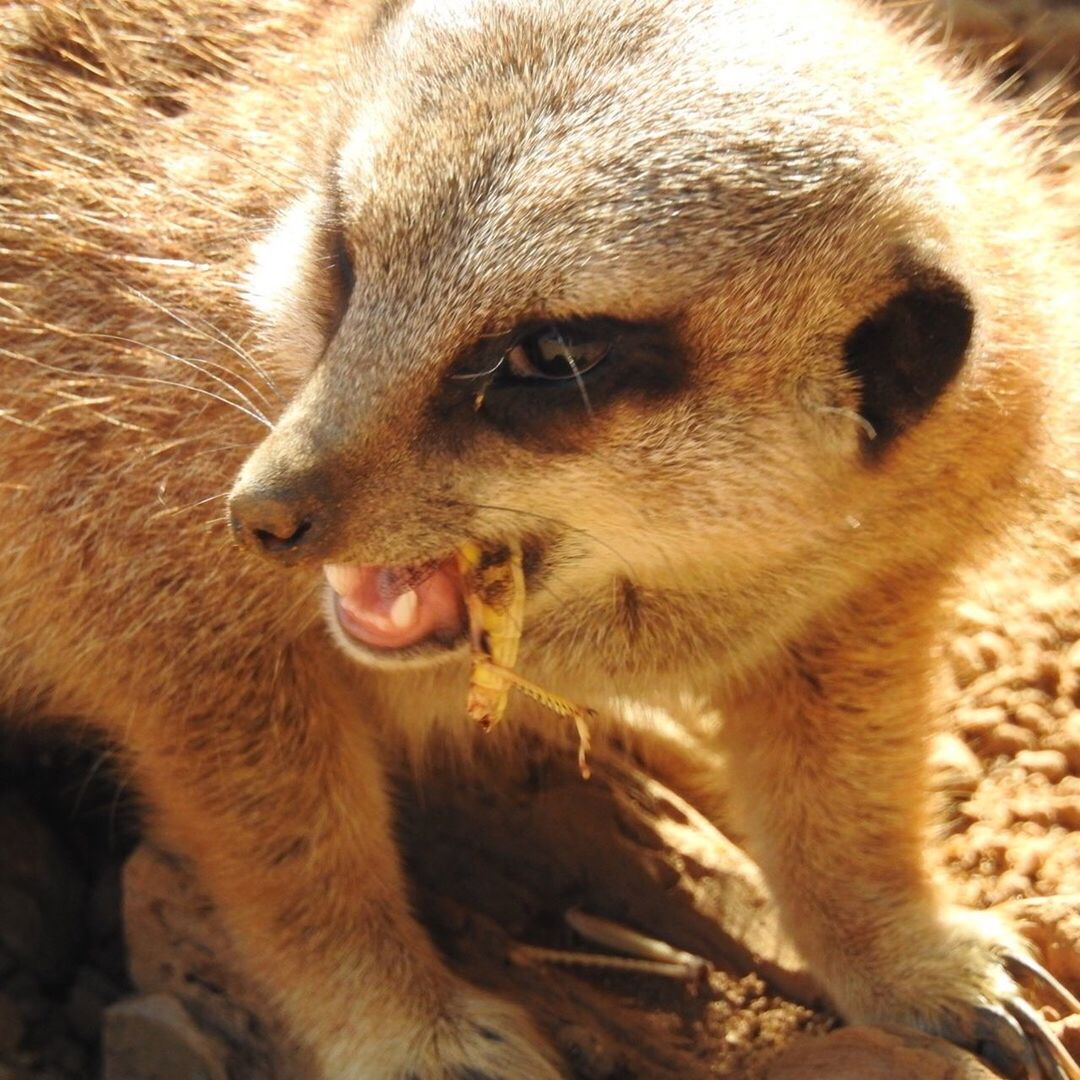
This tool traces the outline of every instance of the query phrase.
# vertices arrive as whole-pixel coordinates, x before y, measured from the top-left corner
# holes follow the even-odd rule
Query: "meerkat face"
[[[465,540],[522,543],[529,591],[523,650],[554,665],[649,672],[776,637],[820,596],[840,589],[861,557],[854,540],[865,517],[884,512],[892,476],[905,468],[906,440],[934,411],[962,365],[972,328],[971,302],[947,268],[948,238],[934,210],[936,180],[913,163],[911,146],[876,142],[867,132],[882,103],[860,74],[874,56],[845,56],[822,11],[791,26],[759,4],[473,0],[450,5],[419,1],[391,13],[340,86],[325,166],[261,248],[253,291],[278,349],[304,372],[304,387],[241,474],[231,502],[235,530],[266,555],[326,567],[328,616],[341,643],[368,663],[425,662],[451,654],[464,637],[461,591],[451,553]],[[776,52],[764,58],[742,42],[776,40]],[[824,90],[819,65],[836,69]]]

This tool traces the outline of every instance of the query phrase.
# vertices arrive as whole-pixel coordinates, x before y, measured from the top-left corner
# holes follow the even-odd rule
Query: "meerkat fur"
[[[266,985],[327,1078],[542,1078],[564,1071],[523,1012],[454,978],[409,912],[378,745],[386,733],[418,746],[435,730],[480,738],[463,716],[470,657],[460,641],[378,651],[351,636],[323,567],[358,582],[370,567],[440,566],[462,543],[521,545],[528,588],[517,671],[616,726],[626,701],[663,709],[691,698],[723,712],[735,804],[796,941],[845,1019],[915,1025],[981,1051],[1019,1076],[1045,1049],[1016,1025],[1008,928],[951,907],[927,871],[927,742],[934,729],[933,658],[948,589],[1013,516],[1054,543],[1075,504],[1077,261],[1025,125],[871,9],[843,0],[774,5],[694,0],[471,0],[373,5],[99,0],[73,5],[9,4],[0,51],[0,354],[3,358],[0,599],[0,695],[12,717],[73,716],[112,739],[146,802],[150,829],[193,861],[254,975]],[[563,333],[605,345],[594,368],[551,382],[513,372],[514,349]],[[551,730],[552,717],[516,696],[496,737]]]

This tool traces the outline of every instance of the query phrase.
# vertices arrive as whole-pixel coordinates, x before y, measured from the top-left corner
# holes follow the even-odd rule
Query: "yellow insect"
[[[593,712],[547,691],[513,671],[516,663],[523,624],[525,585],[520,544],[513,542],[494,550],[486,550],[473,541],[468,541],[457,550],[458,565],[464,584],[472,657],[472,666],[466,709],[468,715],[486,731],[498,724],[505,714],[511,689],[516,688],[558,715],[574,720],[579,739],[579,767],[583,778],[591,774],[586,760],[590,747],[588,721]]]

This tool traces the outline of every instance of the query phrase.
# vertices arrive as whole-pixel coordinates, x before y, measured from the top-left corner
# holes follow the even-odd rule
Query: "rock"
[[[1002,666],[1010,659],[1010,648],[1005,639],[998,634],[988,630],[982,630],[972,636],[971,641],[978,652],[985,670],[993,670]]]
[[[1053,975],[1068,986],[1080,986],[1080,896],[1021,898],[1002,905],[1002,913],[1012,920],[1032,943],[1040,960]]]
[[[1067,652],[1065,660],[1065,665],[1075,670],[1080,671],[1080,639],[1072,643]]]
[[[1016,723],[1038,736],[1048,733],[1056,727],[1052,714],[1043,703],[1032,701],[1019,702],[1015,707],[1013,715]]]
[[[987,629],[1000,632],[1003,628],[1001,617],[998,613],[970,599],[964,599],[957,604],[955,612],[960,627],[969,632]]]
[[[943,1040],[906,1029],[888,1029],[872,1027],[853,1027],[834,1032],[824,1037],[801,1037],[793,1041],[765,1072],[765,1080],[924,1080],[997,1080],[997,1075],[972,1055]]]
[[[104,1080],[228,1080],[227,1050],[221,1043],[200,1030],[176,998],[164,993],[126,999],[109,1007],[105,1014],[102,1055]]]
[[[129,858],[123,869],[123,920],[131,981],[145,994],[166,994],[181,1000],[200,1029],[223,1044],[231,1075],[265,1077],[306,1075],[310,1068],[301,1063],[302,1054],[285,1035],[272,1007],[238,970],[229,938],[219,923],[212,903],[199,889],[186,863],[143,843]]]
[[[991,903],[998,904],[1027,896],[1031,887],[1031,880],[1028,875],[1018,870],[1010,869],[1002,873],[988,889]]]
[[[1032,680],[1034,686],[1052,699],[1057,694],[1061,678],[1061,667],[1057,657],[1049,653],[1040,657],[1035,667]]]
[[[988,735],[985,746],[987,752],[991,755],[1014,756],[1020,751],[1033,749],[1037,741],[1036,735],[1028,729],[1009,722],[1005,722],[997,725]]]
[[[1080,798],[1073,796],[1062,796],[1054,800],[1055,817],[1058,824],[1069,831],[1080,831]]]
[[[958,710],[956,717],[957,726],[971,736],[984,737],[1001,723],[1007,722],[1008,715],[1006,710],[1002,704],[978,708],[965,708]]]
[[[99,1038],[104,1010],[121,996],[121,989],[105,974],[93,967],[83,966],[77,972],[65,1006],[65,1014],[70,1027],[79,1038],[88,1043],[94,1043]]]
[[[0,1054],[8,1053],[16,1049],[21,1042],[25,1031],[25,1026],[21,1011],[16,1003],[8,994],[0,992]]]
[[[1053,783],[1060,781],[1068,772],[1069,764],[1065,754],[1058,750],[1025,750],[1018,753],[1015,758],[1016,764],[1020,766],[1029,772],[1041,774]]]
[[[1045,747],[1058,750],[1067,758],[1070,773],[1080,776],[1080,710],[1072,710],[1062,721],[1058,730],[1052,733],[1044,742]]]
[[[556,1032],[556,1041],[559,1049],[573,1068],[576,1076],[580,1076],[585,1080],[608,1080],[619,1075],[621,1063],[616,1049],[604,1034],[594,1028],[579,1024],[564,1024]]]

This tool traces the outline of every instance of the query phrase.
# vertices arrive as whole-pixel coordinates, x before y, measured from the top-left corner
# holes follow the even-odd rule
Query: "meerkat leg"
[[[725,703],[734,796],[740,819],[785,915],[788,929],[841,1014],[850,1021],[900,1023],[938,1034],[983,1055],[1008,1076],[1062,1078],[1080,1075],[1036,1014],[1025,1005],[1009,968],[1025,951],[1008,927],[991,916],[951,907],[933,883],[926,856],[929,822],[926,746],[931,729],[929,612],[912,612],[878,599],[863,612],[852,612],[846,625],[830,624],[807,636],[812,645],[788,651],[783,663]]]
[[[445,967],[422,929],[413,921],[393,840],[385,782],[370,739],[344,688],[335,694],[332,672],[306,672],[294,665],[280,679],[278,700],[263,716],[237,709],[140,724],[133,767],[154,814],[154,833],[191,860],[252,972],[274,996],[294,1034],[308,1043],[326,1080],[463,1080],[468,1077],[556,1080],[561,1071],[522,1011],[457,980]]]

